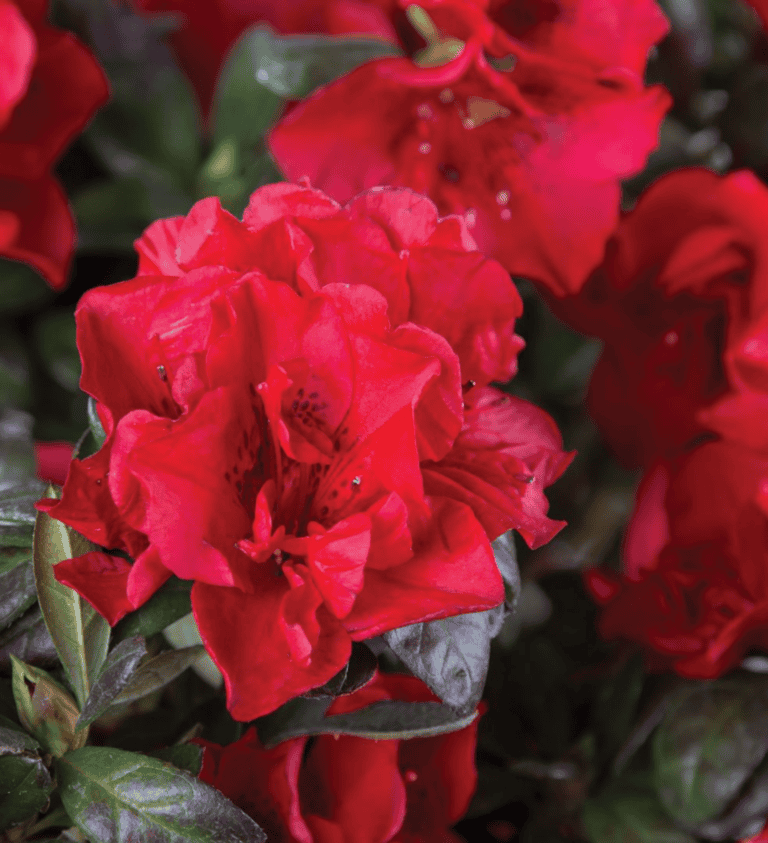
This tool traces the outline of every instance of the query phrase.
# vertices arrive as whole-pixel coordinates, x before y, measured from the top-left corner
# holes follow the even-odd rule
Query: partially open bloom
[[[98,107],[107,100],[108,88],[103,72],[89,51],[71,34],[51,27],[47,21],[47,3],[39,0],[0,0],[0,255],[27,263],[40,272],[54,288],[64,286],[75,240],[74,223],[62,190],[52,173],[53,165],[68,143],[85,125]]]
[[[204,752],[200,780],[215,787],[258,822],[271,840],[287,843],[339,843],[345,839],[367,843],[457,843],[460,839],[448,829],[463,816],[476,786],[477,776],[474,761],[477,726],[477,721],[459,731],[430,738],[378,741],[345,735],[291,739],[271,749],[263,748],[253,727],[239,741],[224,747],[203,740]],[[427,701],[436,699],[421,682],[408,676],[380,675],[358,692],[335,700],[327,714],[344,714],[385,699]]]
[[[658,463],[645,477],[638,491],[637,505],[626,539],[623,577],[597,568],[587,571],[587,582],[594,597],[605,606],[599,626],[604,635],[634,640],[644,648],[652,665],[671,668],[681,675],[694,678],[714,678],[737,664],[750,648],[768,649],[768,583],[764,574],[768,557],[768,457],[737,444],[723,441],[706,444],[677,459]]]
[[[195,581],[191,601],[202,639],[225,678],[232,715],[247,721],[330,679],[349,659],[351,643],[406,624],[491,608],[505,595],[489,541],[514,527],[534,546],[548,540],[562,525],[547,518],[543,486],[557,478],[570,460],[548,415],[486,386],[463,394],[460,360],[444,336],[406,319],[436,290],[426,271],[432,246],[459,273],[458,221],[439,221],[412,196],[396,190],[368,208],[365,197],[345,210],[303,186],[275,185],[256,191],[241,223],[210,198],[197,204],[187,217],[155,223],[137,245],[142,258],[137,279],[86,293],[77,311],[78,343],[83,360],[82,388],[95,398],[108,440],[97,454],[71,466],[61,503],[42,505],[101,546],[126,550],[135,562],[97,552],[58,564],[56,577],[79,591],[113,623],[146,600],[171,573]],[[487,379],[515,345],[511,335],[493,348],[500,356],[476,356],[471,341],[463,354]],[[494,271],[478,256],[467,264],[468,284],[494,283]],[[449,477],[460,470],[467,488],[455,488]]]
[[[390,3],[390,17],[406,56],[371,61],[323,88],[292,109],[270,134],[269,147],[289,179],[305,176],[340,202],[376,184],[404,185],[431,196],[442,213],[466,213],[481,250],[499,260],[513,275],[531,277],[558,295],[576,291],[599,260],[619,213],[619,181],[640,170],[657,141],[658,126],[671,100],[661,87],[646,88],[642,79],[647,52],[666,33],[667,22],[652,0],[576,0],[557,2],[506,0],[426,0],[418,5],[402,0]]]
[[[562,300],[557,306],[559,314],[571,324],[606,341],[589,389],[588,408],[617,456],[628,466],[645,465],[659,457],[671,456],[715,431],[758,448],[768,443],[768,389],[768,190],[750,172],[742,171],[723,177],[702,169],[686,169],[662,177],[640,199],[636,207],[626,215],[608,245],[605,259],[578,296]]]

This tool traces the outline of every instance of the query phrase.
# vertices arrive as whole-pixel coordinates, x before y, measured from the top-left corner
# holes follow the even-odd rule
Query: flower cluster
[[[75,228],[65,195],[52,172],[56,160],[69,142],[85,125],[96,110],[108,98],[108,86],[101,68],[87,49],[70,33],[51,27],[47,20],[47,3],[36,0],[4,0],[0,5],[0,46],[3,52],[0,70],[0,255],[28,263],[41,273],[54,288],[64,287],[75,243]]]
[[[605,635],[630,638],[650,648],[654,664],[670,664],[684,676],[713,677],[736,664],[750,647],[768,647],[764,632],[768,606],[763,584],[768,520],[768,441],[765,424],[768,377],[765,335],[768,313],[768,255],[765,238],[768,191],[752,174],[744,171],[721,177],[702,169],[680,170],[657,181],[625,217],[609,243],[603,264],[591,277],[578,298],[563,303],[561,312],[582,330],[606,341],[589,389],[589,409],[617,455],[628,466],[642,466],[645,472],[624,550],[624,577],[601,571],[588,571],[588,582],[595,598],[607,605],[601,624]]]
[[[136,279],[86,293],[77,311],[78,342],[83,358],[82,388],[94,397],[108,439],[97,453],[70,468],[62,500],[40,505],[102,547],[125,550],[134,561],[96,551],[56,565],[56,577],[85,596],[112,623],[143,604],[171,574],[193,581],[192,605],[202,639],[225,678],[231,714],[250,720],[329,680],[349,661],[351,644],[403,625],[492,608],[505,598],[490,541],[514,527],[533,548],[549,540],[563,525],[547,518],[544,490],[570,462],[553,421],[540,409],[484,384],[513,374],[521,342],[512,332],[521,301],[505,270],[476,251],[461,217],[439,219],[432,202],[403,189],[373,190],[343,207],[308,186],[282,184],[256,191],[241,222],[221,209],[217,199],[202,200],[186,217],[155,222],[138,243],[140,268]],[[461,307],[460,291],[473,290],[471,307]]]

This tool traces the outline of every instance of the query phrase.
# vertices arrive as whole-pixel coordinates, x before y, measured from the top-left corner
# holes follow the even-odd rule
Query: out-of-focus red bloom
[[[65,482],[68,470],[71,463],[74,448],[73,444],[62,442],[37,442],[34,446],[37,469],[37,477],[61,485]]]
[[[293,108],[270,134],[270,148],[289,179],[305,176],[340,202],[375,184],[406,185],[433,198],[441,213],[466,213],[481,250],[499,260],[513,275],[533,278],[558,295],[576,291],[599,261],[618,216],[620,180],[640,170],[657,141],[658,126],[671,100],[661,87],[645,88],[642,76],[648,50],[667,32],[666,20],[652,0],[594,0],[483,2],[476,0],[425,0],[417,6],[404,1],[392,4],[391,18],[408,57],[373,60],[324,88]]]
[[[750,172],[742,171],[723,177],[702,169],[687,169],[663,177],[642,196],[634,210],[625,216],[607,248],[605,260],[578,296],[555,303],[559,315],[580,330],[606,341],[589,389],[588,407],[617,456],[628,466],[647,464],[660,456],[671,456],[713,430],[755,447],[768,442],[768,298],[768,191]]]
[[[101,68],[87,49],[69,33],[51,27],[46,20],[47,3],[42,0],[0,0],[0,255],[27,263],[39,271],[54,288],[64,286],[75,239],[74,224],[63,192],[51,174],[53,164],[71,139],[84,127],[95,111],[108,98],[108,86]]]
[[[710,442],[675,460],[658,463],[642,480],[625,548],[623,577],[605,570],[591,569],[585,575],[594,599],[605,606],[599,626],[607,638],[625,638],[639,643],[647,651],[651,665],[671,668],[685,677],[712,679],[737,664],[749,648],[768,649],[768,582],[764,576],[768,559],[768,457],[732,442]]]
[[[391,5],[391,0],[287,0],[207,0],[203,3],[186,0],[133,0],[135,6],[143,12],[170,12],[180,17],[180,27],[170,36],[170,42],[182,67],[195,88],[204,114],[209,113],[218,78],[228,52],[242,32],[253,24],[264,22],[283,34],[300,33],[352,34],[366,35],[396,42],[396,34],[384,10]]]
[[[113,623],[146,600],[171,573],[195,581],[191,600],[203,641],[224,675],[233,716],[249,720],[330,679],[348,660],[351,643],[402,625],[489,608],[503,600],[503,588],[489,541],[514,527],[533,545],[546,541],[562,524],[548,520],[542,486],[556,478],[569,459],[547,414],[486,387],[463,395],[459,359],[441,335],[407,319],[417,311],[436,328],[442,319],[431,267],[462,285],[461,266],[482,299],[483,279],[495,291],[498,272],[459,237],[463,230],[458,220],[437,221],[433,206],[405,191],[379,191],[342,209],[316,191],[282,183],[255,192],[242,222],[223,211],[215,198],[201,201],[187,217],[157,222],[139,240],[140,265],[137,279],[86,293],[77,310],[78,344],[83,360],[82,388],[94,397],[108,438],[100,452],[70,468],[62,500],[41,505],[103,547],[126,549],[135,562],[97,552],[58,564],[56,577],[80,592]],[[501,360],[457,341],[468,362],[489,379]],[[511,321],[496,353],[516,351]],[[450,339],[465,336],[477,314],[467,313],[468,325]],[[511,289],[506,278],[499,294],[502,303]],[[458,470],[467,488],[449,482]]]
[[[768,843],[768,822],[763,830],[756,835],[747,839],[745,839],[740,843]]]
[[[476,721],[462,730],[430,738],[377,741],[350,736],[321,735],[308,742],[307,738],[291,739],[271,749],[263,749],[253,726],[239,741],[224,747],[198,739],[204,750],[200,780],[215,787],[258,822],[271,840],[287,843],[339,843],[350,840],[363,843],[457,843],[460,839],[448,829],[463,816],[476,786],[477,776],[474,760],[477,726]],[[406,676],[380,675],[354,695],[336,698],[327,714],[345,714],[384,699],[427,701],[436,699],[420,681]]]

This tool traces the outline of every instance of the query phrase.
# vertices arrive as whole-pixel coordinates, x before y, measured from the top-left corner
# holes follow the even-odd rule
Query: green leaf
[[[20,617],[36,601],[36,594],[34,572],[29,551],[23,551],[26,555],[26,561],[0,576],[0,629],[7,627]]]
[[[0,730],[0,831],[18,824],[28,819],[43,809],[54,789],[54,785],[50,774],[41,757],[39,744],[32,738],[23,732],[3,726]]]
[[[106,711],[129,682],[136,671],[138,664],[147,653],[146,642],[141,636],[134,636],[117,644],[109,654],[95,681],[78,720],[78,727],[89,725]]]
[[[496,539],[491,543],[496,563],[505,585],[507,607],[513,612],[521,594],[521,578],[517,560],[514,532],[510,530]]]
[[[63,560],[80,556],[98,548],[74,530],[46,513],[39,512],[35,526],[33,553],[35,574],[39,601],[45,622],[81,708],[88,698],[93,680],[102,667],[107,655],[110,631],[107,621],[73,590],[57,582],[54,575],[53,566]],[[56,497],[54,488],[49,486],[48,495]]]
[[[414,674],[425,682],[442,701],[462,714],[473,712],[482,695],[489,664],[491,639],[500,631],[504,618],[504,604],[487,611],[472,613],[434,621],[409,625],[384,633],[382,637],[395,653]]]
[[[353,642],[350,660],[336,675],[323,685],[316,688],[304,695],[309,698],[333,698],[337,696],[350,694],[367,684],[373,676],[377,667],[377,659],[369,647],[360,642]]]
[[[601,685],[595,698],[591,717],[597,738],[597,748],[605,764],[614,758],[624,744],[637,720],[638,707],[645,677],[642,656],[638,653],[628,660],[612,678]]]
[[[591,843],[696,843],[696,838],[676,827],[643,777],[623,777],[615,781],[600,795],[587,800],[583,807],[582,820],[587,840]]]
[[[31,553],[29,548],[5,547],[0,547],[0,577],[22,564],[31,561]]]
[[[652,743],[655,785],[660,798],[669,813],[680,825],[695,830],[701,824],[719,817],[740,793],[751,776],[768,754],[768,677],[747,674],[737,674],[714,682],[692,684],[679,691],[654,735]]]
[[[45,484],[35,478],[35,460],[32,439],[32,417],[23,412],[9,408],[5,408],[0,411],[0,546],[29,547],[35,518],[34,504],[42,496]]]
[[[113,704],[127,704],[148,695],[170,683],[185,670],[193,665],[205,650],[204,645],[195,645],[181,649],[164,651],[142,664],[133,674],[123,688],[113,700]]]
[[[348,714],[324,716],[332,701],[326,699],[296,698],[257,722],[260,740],[268,749],[290,738],[309,735],[330,734],[348,734],[375,740],[386,739],[406,739],[433,736],[459,730],[471,724],[477,715],[474,711],[469,715],[459,717],[452,707],[435,702],[380,701]]]
[[[45,671],[31,666],[12,656],[11,659],[13,668],[12,683],[13,693],[19,718],[23,726],[54,756],[61,756],[71,748],[78,748],[84,745],[87,738],[87,730],[77,730],[76,723],[79,713],[76,703],[66,690]]]
[[[96,449],[100,450],[106,439],[106,433],[99,417],[95,400],[89,395],[87,408],[89,425],[89,429],[94,439],[96,445]]]
[[[11,666],[10,658],[11,654],[28,663],[38,665],[58,662],[58,656],[38,606],[37,605],[0,634],[0,668],[4,671],[9,671]]]
[[[79,381],[81,369],[79,353],[76,344],[76,328],[73,309],[62,309],[50,310],[40,316],[35,323],[33,330],[33,336],[36,347],[48,373],[56,382],[69,392],[77,392],[79,388]]]
[[[365,63],[380,58],[402,55],[401,51],[392,44],[378,39],[359,37],[335,37],[322,35],[304,36],[282,36],[274,34],[270,28],[259,24],[245,33],[236,47],[238,51],[246,54],[256,80],[267,89],[286,99],[303,99],[315,89],[332,81]]]
[[[0,405],[9,405],[27,408],[31,402],[32,395],[30,386],[31,374],[29,356],[17,331],[11,325],[5,324],[0,326]],[[0,291],[2,291],[2,282],[0,278]]]
[[[128,615],[115,626],[113,633],[116,642],[135,635],[148,637],[162,631],[168,626],[191,612],[191,602],[190,595],[192,582],[172,576],[142,607]]]
[[[203,756],[203,747],[195,744],[179,744],[148,753],[151,757],[156,758],[188,772],[192,775],[197,776],[202,766]]]
[[[71,200],[78,226],[78,250],[86,253],[111,251],[132,252],[134,240],[138,237],[151,219],[151,209],[146,187],[140,179],[130,176],[89,183],[74,194]]]
[[[111,748],[87,747],[68,754],[59,760],[57,765],[61,799],[71,818],[92,843],[126,843],[138,840],[150,840],[154,843],[263,843],[267,837],[254,821],[213,788],[204,784],[190,774],[154,758]]]
[[[14,315],[28,310],[40,308],[45,302],[53,298],[54,294],[39,274],[25,264],[5,259],[0,259],[0,312],[3,316]]]
[[[245,150],[256,146],[273,123],[283,103],[281,95],[259,81],[258,74],[262,57],[258,47],[263,44],[262,29],[244,34],[231,51],[224,67],[219,75],[212,112],[213,118],[213,146],[221,148],[225,141],[234,141],[239,148]]]

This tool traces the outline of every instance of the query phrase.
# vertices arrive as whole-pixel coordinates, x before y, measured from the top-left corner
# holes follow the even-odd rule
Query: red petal
[[[76,591],[90,603],[113,626],[123,617],[136,608],[127,597],[126,590],[131,568],[130,563],[120,557],[112,556],[98,551],[94,551],[79,557],[62,561],[54,566],[54,572],[57,580]]]

